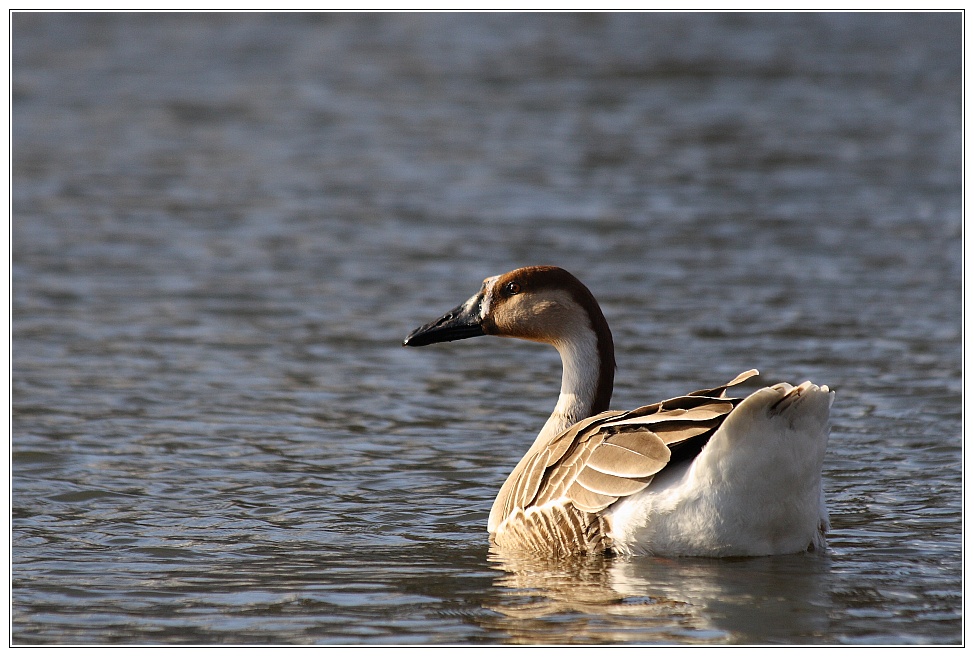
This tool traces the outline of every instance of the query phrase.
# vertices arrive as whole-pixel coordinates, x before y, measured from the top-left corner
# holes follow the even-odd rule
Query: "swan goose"
[[[824,549],[829,522],[822,491],[821,471],[827,443],[829,412],[834,396],[827,386],[779,384],[761,389],[744,398],[727,397],[726,389],[758,374],[756,370],[744,372],[726,384],[627,411],[608,411],[615,369],[612,335],[592,292],[567,271],[548,265],[522,268],[484,280],[481,290],[455,309],[412,332],[402,344],[414,347],[484,335],[521,338],[553,345],[560,352],[563,368],[561,392],[554,410],[534,442],[503,485],[490,511],[487,529],[494,544],[503,551],[529,551],[556,556],[584,553],[650,554],[664,556],[758,556]]]

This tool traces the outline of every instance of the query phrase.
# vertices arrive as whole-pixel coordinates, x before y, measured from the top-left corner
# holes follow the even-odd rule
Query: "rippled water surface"
[[[12,354],[12,640],[16,643],[717,643],[957,643],[961,641],[961,15],[947,15],[196,15],[13,15],[12,37]],[[824,482],[833,522],[829,554],[731,560],[637,558],[556,562],[504,560],[488,551],[485,524],[491,500],[554,404],[560,371],[557,353],[530,343],[488,338],[412,351],[399,347],[405,333],[465,299],[487,275],[535,263],[558,263],[578,275],[600,299],[618,343],[615,407],[631,407],[719,383],[755,366],[765,382],[813,380],[837,389]]]

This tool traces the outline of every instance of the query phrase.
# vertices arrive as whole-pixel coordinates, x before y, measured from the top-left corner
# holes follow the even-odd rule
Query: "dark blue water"
[[[962,641],[961,236],[961,14],[323,15],[14,14],[12,20],[12,639],[14,643],[369,643],[950,644]],[[550,412],[560,383],[557,353],[528,343],[486,338],[418,351],[399,347],[406,332],[466,298],[485,276],[538,262],[563,265],[586,282],[602,303],[616,339],[619,368],[613,407],[631,407],[718,383],[756,366],[766,382],[814,380],[837,390],[824,482],[833,524],[828,555],[721,560],[639,558],[561,563],[500,560],[488,551],[485,522],[494,494]]]

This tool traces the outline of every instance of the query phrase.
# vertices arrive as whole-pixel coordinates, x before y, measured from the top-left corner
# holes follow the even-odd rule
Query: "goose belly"
[[[827,521],[819,487],[809,487],[784,499],[767,492],[757,492],[753,495],[742,494],[740,487],[703,487],[680,481],[654,480],[654,485],[639,494],[620,501],[607,512],[608,531],[614,549],[622,553],[668,556],[753,556],[792,553],[825,547],[824,534]]]

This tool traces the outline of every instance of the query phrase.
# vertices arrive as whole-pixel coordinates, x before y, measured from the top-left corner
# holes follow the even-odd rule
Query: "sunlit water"
[[[961,15],[321,16],[13,15],[12,636],[14,643],[958,643],[961,639]],[[529,343],[487,338],[413,351],[399,347],[405,333],[469,296],[486,276],[535,262],[561,264],[583,279],[600,299],[615,334],[619,367],[613,406],[631,407],[718,383],[756,366],[764,383],[811,379],[837,390],[824,483],[833,521],[829,553],[753,559],[595,559],[561,563],[504,560],[489,552],[485,529],[489,503],[553,406],[559,383],[557,353]]]

